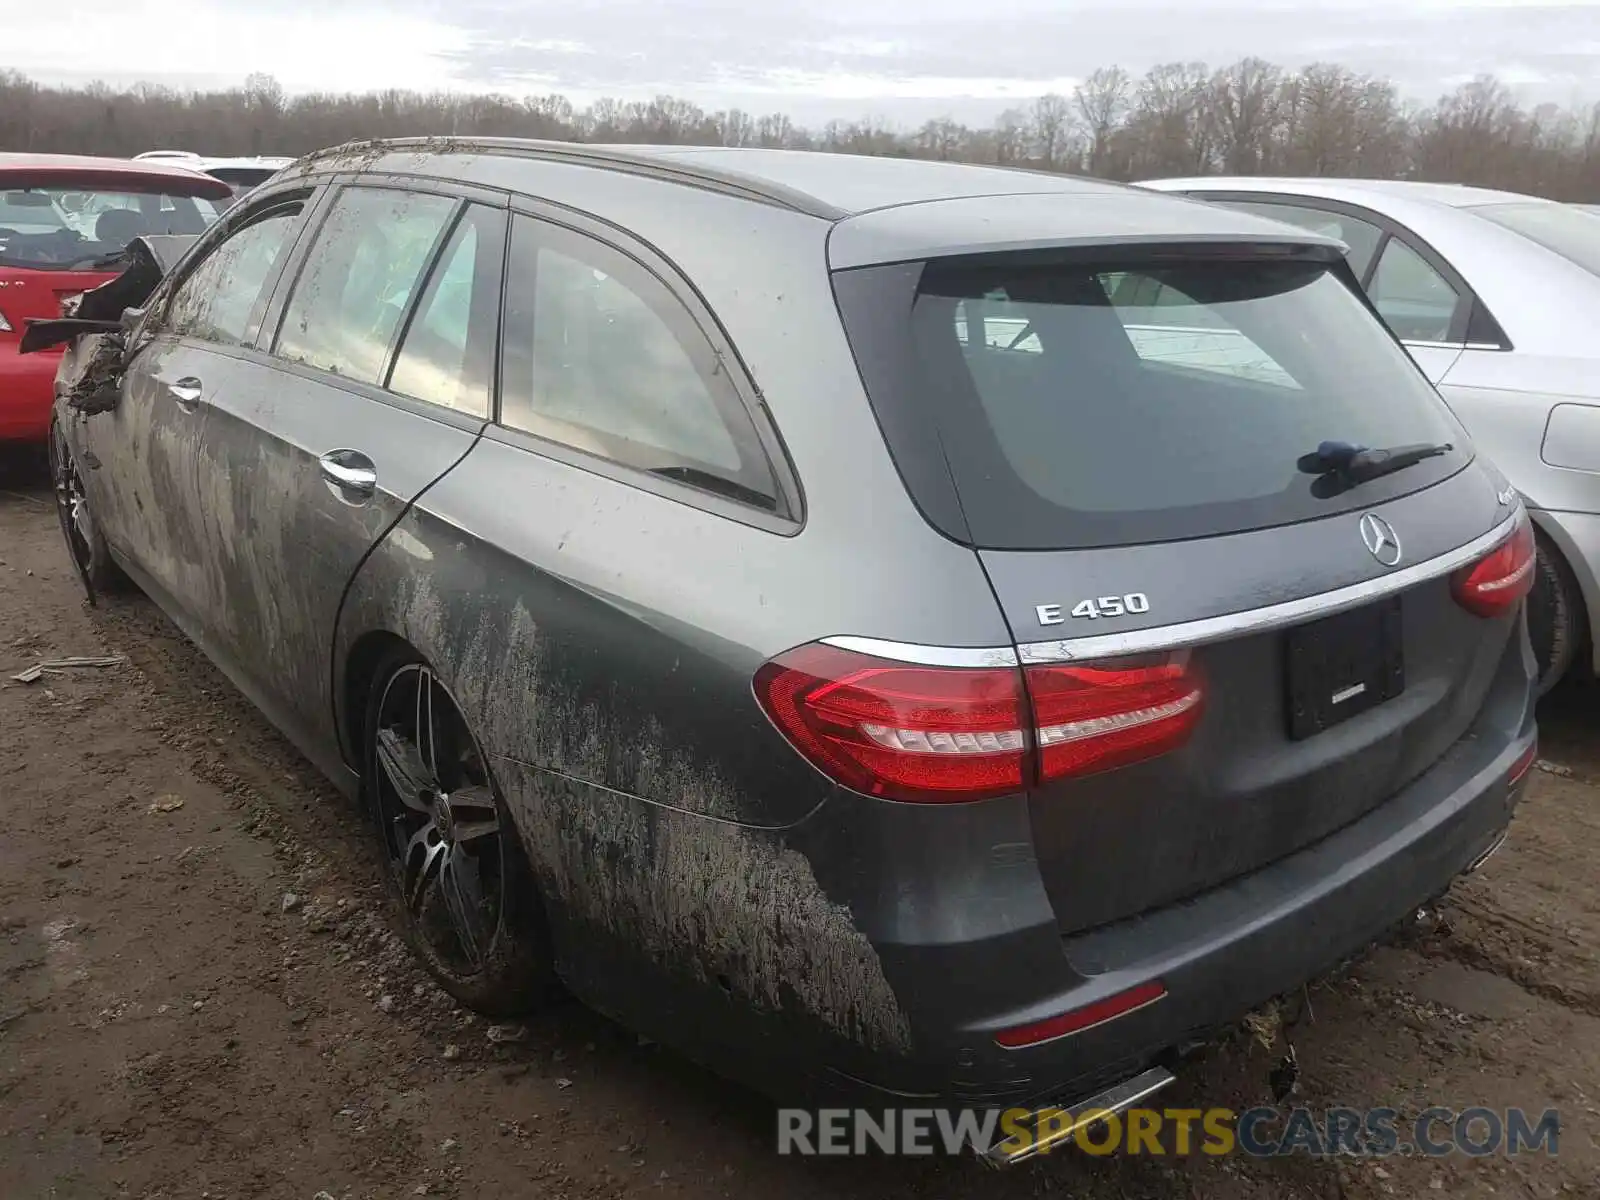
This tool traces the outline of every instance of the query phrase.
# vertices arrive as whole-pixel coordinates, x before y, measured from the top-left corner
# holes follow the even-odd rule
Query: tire
[[[57,416],[51,420],[48,445],[48,461],[58,520],[69,557],[92,605],[97,595],[127,590],[130,586],[127,577],[113,561],[107,544],[91,512],[80,465]]]
[[[470,1008],[495,1018],[518,1016],[540,1007],[556,990],[546,922],[535,883],[513,823],[477,741],[456,704],[425,661],[407,649],[390,654],[377,668],[365,718],[363,791],[384,851],[385,875],[408,946],[443,989]]]
[[[1529,633],[1538,669],[1537,695],[1544,696],[1569,672],[1585,639],[1586,625],[1582,598],[1570,570],[1554,545],[1542,533],[1538,534],[1534,579],[1527,603]]]

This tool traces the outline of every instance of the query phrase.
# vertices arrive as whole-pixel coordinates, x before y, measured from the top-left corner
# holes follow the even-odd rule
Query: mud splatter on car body
[[[692,710],[668,705],[647,714],[616,685],[615,666],[573,642],[572,623],[616,612],[611,602],[564,581],[527,575],[511,599],[493,585],[497,556],[465,542],[459,534],[413,510],[373,554],[354,586],[342,620],[343,630],[387,629],[420,651],[440,674],[489,751],[553,922],[558,947],[582,947],[595,933],[626,942],[662,970],[766,1011],[810,1022],[839,1038],[883,1051],[904,1052],[912,1033],[869,937],[857,926],[848,905],[830,898],[788,834],[828,802],[832,788],[778,746],[772,731],[757,724],[729,738],[741,751],[730,755],[657,713]],[[635,663],[658,664],[660,684],[685,696],[708,687],[718,668],[641,627],[626,651]],[[786,810],[771,806],[773,793],[806,799]],[[764,754],[749,755],[750,740],[758,740]]]

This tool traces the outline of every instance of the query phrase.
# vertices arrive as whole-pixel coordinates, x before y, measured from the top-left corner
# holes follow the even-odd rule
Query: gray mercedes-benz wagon
[[[1527,514],[1364,299],[1337,242],[1238,212],[1105,183],[951,164],[748,150],[583,146],[456,139],[347,146],[305,159],[241,202],[194,244],[125,327],[87,405],[80,352],[64,360],[53,445],[64,532],[79,569],[98,588],[130,575],[377,824],[415,952],[450,992],[489,1014],[525,1010],[554,982],[643,1033],[783,1098],[833,1093],[980,1106],[1129,1101],[1168,1080],[1174,1052],[1366,946],[1497,846],[1534,756],[1533,669],[1523,610],[1534,550]]]

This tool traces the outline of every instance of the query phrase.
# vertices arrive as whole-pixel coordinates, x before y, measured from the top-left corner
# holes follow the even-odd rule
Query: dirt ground
[[[967,1160],[800,1160],[776,1156],[772,1108],[570,1004],[530,1022],[521,1040],[497,1041],[414,970],[385,923],[377,861],[362,821],[146,600],[135,598],[86,609],[64,554],[43,473],[30,460],[0,459],[0,1119],[0,1197],[229,1197],[715,1197],[994,1200],[1047,1195],[1200,1198],[1600,1195],[1600,699],[1586,690],[1557,694],[1544,716],[1544,761],[1503,851],[1451,893],[1440,920],[1311,990],[1313,1021],[1295,1036],[1306,1105],[1559,1108],[1563,1119],[1559,1156],[1440,1160],[1092,1158],[1073,1152],[999,1174]],[[1167,1106],[1247,1108],[1268,1101],[1269,1057],[1246,1042],[1212,1049],[1160,1099]],[[125,664],[12,683],[9,677],[43,656],[126,655]]]

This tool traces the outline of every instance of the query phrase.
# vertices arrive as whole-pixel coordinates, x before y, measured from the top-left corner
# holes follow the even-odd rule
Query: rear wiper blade
[[[1446,454],[1455,449],[1452,443],[1421,443],[1385,448],[1371,448],[1338,441],[1323,441],[1315,451],[1300,458],[1296,464],[1301,472],[1321,476],[1313,492],[1326,491],[1331,494],[1410,467],[1428,459]]]

